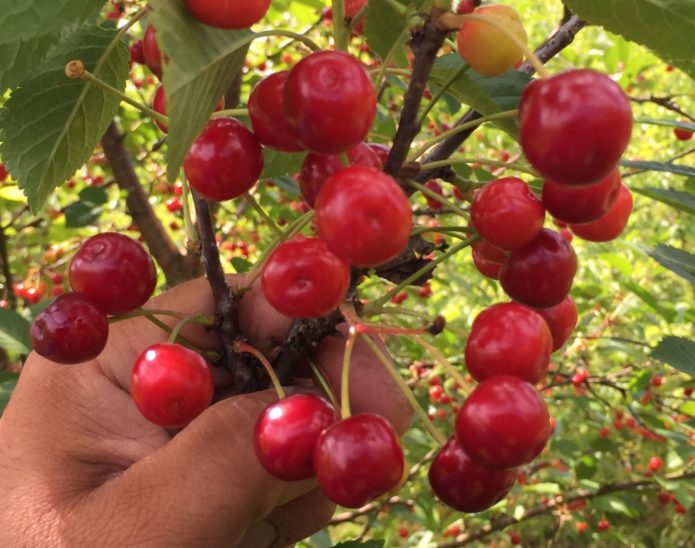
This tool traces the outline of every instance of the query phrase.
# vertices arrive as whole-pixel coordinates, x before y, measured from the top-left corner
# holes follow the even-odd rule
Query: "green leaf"
[[[103,211],[103,206],[108,200],[108,196],[105,189],[98,187],[88,187],[79,193],[79,200],[70,204],[63,209],[65,216],[65,226],[68,228],[80,228],[95,223],[99,218]]]
[[[247,51],[254,34],[248,30],[229,31],[218,29],[203,24],[191,18],[184,3],[179,0],[153,0],[149,3],[153,9],[151,19],[157,30],[157,38],[161,49],[170,59],[164,70],[164,84],[167,91],[167,108],[169,116],[168,153],[168,178],[173,181],[178,177],[181,166],[191,145],[202,131],[220,99],[230,87],[242,68]]]
[[[669,323],[675,321],[677,315],[675,311],[669,307],[658,298],[652,294],[644,287],[628,279],[621,279],[620,284],[624,287],[632,292],[636,295],[646,304],[650,307]]]
[[[414,1],[398,0],[398,2],[376,1],[370,1],[367,6],[364,17],[364,32],[367,43],[372,51],[378,55],[384,61],[391,50],[411,23],[411,16],[423,2],[422,0]],[[395,59],[401,67],[406,61],[406,48],[402,47],[395,50]],[[402,4],[402,9],[398,9],[398,3]]]
[[[613,32],[647,47],[671,63],[695,77],[695,9],[695,3],[691,0],[566,0],[567,7],[582,18],[593,24],[598,24]]]
[[[385,545],[385,541],[381,540],[371,540],[363,541],[352,540],[348,541],[342,542],[333,546],[333,548],[383,548]]]
[[[64,67],[70,60],[81,59],[88,70],[113,87],[123,90],[128,73],[129,52],[125,44],[113,42],[117,31],[103,27],[89,26],[67,35],[52,52],[48,60],[35,70],[35,75],[10,97],[0,115],[1,140],[0,153],[26,195],[33,210],[38,210],[53,190],[71,176],[87,161],[118,110],[119,98],[79,80],[69,80],[64,73]]]
[[[244,273],[249,271],[253,267],[253,263],[247,260],[240,257],[235,257],[231,259],[231,263],[237,273]]]
[[[658,244],[656,248],[649,252],[649,255],[663,266],[685,279],[691,283],[695,284],[695,256],[685,251],[661,244]]]
[[[48,34],[50,35],[40,36],[24,41],[18,41],[13,43],[5,44],[0,47],[0,95],[8,88],[14,88],[27,77],[32,74],[37,65],[37,62],[43,59],[48,51],[51,45],[56,42],[58,38],[58,34]]]
[[[2,371],[0,379],[0,414],[3,412],[14,390],[20,374],[15,373],[3,372]]]
[[[679,210],[691,215],[695,215],[695,194],[688,192],[669,189],[651,188],[632,188],[633,191],[661,202],[669,205]]]
[[[640,123],[647,124],[664,126],[668,127],[679,128],[689,130],[695,132],[695,124],[676,120],[668,119],[639,118],[635,119],[635,123]]]
[[[652,357],[677,369],[695,378],[695,341],[681,337],[669,336],[665,336],[652,351]]]
[[[558,494],[561,492],[560,487],[557,483],[543,482],[531,484],[523,487],[524,492],[530,492],[548,494]]]
[[[13,310],[5,309],[0,309],[0,347],[12,352],[20,354],[28,354],[31,349],[31,345],[29,335],[30,323]]]
[[[667,172],[690,177],[695,176],[695,168],[693,168],[668,162],[642,161],[630,161],[624,160],[619,162],[622,167],[632,168],[644,171],[650,171]]]
[[[278,177],[295,175],[301,168],[306,153],[285,153],[266,148],[263,153],[264,157],[264,168],[261,177],[263,179],[272,179]]]

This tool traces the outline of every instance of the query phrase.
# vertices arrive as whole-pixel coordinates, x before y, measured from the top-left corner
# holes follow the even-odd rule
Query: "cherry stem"
[[[244,194],[244,198],[248,204],[252,207],[261,218],[268,227],[275,233],[276,237],[282,237],[284,233],[270,216],[263,208],[258,202],[253,195],[248,192]]]
[[[335,45],[336,49],[342,51],[347,51],[348,47],[350,33],[345,21],[345,4],[344,0],[332,0],[332,17]]]
[[[364,322],[360,322],[355,325],[355,329],[358,334],[390,335],[423,335],[429,333],[427,328],[407,328],[396,326],[391,326],[383,324],[379,324]]]
[[[341,418],[346,419],[351,416],[349,392],[349,375],[351,358],[357,335],[356,330],[351,326],[349,331],[349,335],[345,347],[341,375]]]
[[[177,341],[180,332],[186,325],[194,323],[200,325],[208,327],[212,327],[214,324],[214,320],[207,315],[202,314],[198,315],[189,316],[181,320],[174,328],[171,332],[168,341],[170,343],[174,343]]]
[[[133,15],[133,16],[124,26],[120,28],[113,41],[112,44],[116,43],[124,37],[133,26],[145,16],[150,9],[150,7],[146,5]]]
[[[253,355],[263,366],[271,381],[279,399],[285,399],[286,394],[272,366],[266,357],[259,350],[245,342],[237,341],[233,345],[235,352]]]
[[[438,226],[430,227],[422,226],[420,227],[416,227],[411,233],[411,235],[417,235],[427,233],[438,233],[445,234],[462,232],[465,233],[472,233],[476,231],[473,227],[453,226]]]
[[[311,369],[316,379],[324,392],[330,400],[333,406],[336,408],[338,407],[338,403],[334,393],[326,378],[324,373],[320,366],[311,358],[309,358],[308,361]]]
[[[166,310],[154,309],[145,309],[141,308],[130,312],[113,316],[108,319],[109,323],[116,323],[137,317],[145,317],[157,315],[168,316],[180,319],[184,319],[189,317],[189,314]]]
[[[351,162],[349,156],[347,152],[345,152],[340,154],[340,159],[343,167],[346,168],[351,166]]]
[[[275,29],[271,30],[258,32],[250,36],[244,41],[249,43],[257,39],[266,37],[279,36],[287,37],[302,43],[314,52],[322,51],[322,48],[315,42],[306,36],[286,29]]]
[[[190,250],[194,249],[197,250],[200,245],[199,237],[192,219],[192,212],[190,200],[190,189],[187,178],[183,172],[181,176],[182,184],[182,195],[183,209],[184,229],[186,236],[186,248]]]
[[[435,360],[459,385],[462,388],[465,384],[465,380],[463,376],[444,355],[442,352],[433,345],[426,341],[422,337],[416,336],[412,336],[413,340],[419,345],[427,350]]]
[[[419,191],[429,198],[437,202],[452,212],[467,219],[469,217],[468,212],[457,206],[439,194],[430,189],[424,185],[417,182],[411,179],[405,179],[404,182],[409,186]]]
[[[393,57],[402,46],[410,35],[410,27],[405,27],[387,54],[381,66],[378,70],[377,76],[375,82],[375,87],[378,91],[383,84],[387,73],[394,74],[393,70],[388,67]],[[406,71],[408,76],[410,76],[410,71]]]
[[[248,109],[242,108],[236,109],[228,109],[214,112],[210,118],[231,117],[248,117]]]
[[[464,74],[471,66],[466,63],[464,63],[457,71],[453,73],[440,89],[436,92],[426,107],[420,118],[419,124],[423,125],[432,109],[441,98],[456,80]],[[415,157],[416,159],[419,155],[418,153]]]
[[[455,165],[462,165],[475,164],[488,165],[496,167],[502,167],[507,169],[514,170],[531,175],[535,177],[539,177],[539,175],[534,169],[520,164],[512,163],[507,163],[500,161],[490,160],[482,158],[450,158],[448,159],[421,164],[420,169],[422,171]]]

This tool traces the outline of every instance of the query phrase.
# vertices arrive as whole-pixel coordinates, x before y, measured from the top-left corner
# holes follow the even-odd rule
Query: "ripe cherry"
[[[308,318],[322,316],[337,308],[344,298],[349,285],[350,273],[349,266],[330,251],[325,242],[319,239],[296,239],[282,244],[271,254],[264,265],[261,279],[263,292],[269,303],[282,314],[296,318]]]
[[[546,308],[538,308],[533,309],[540,314],[546,322],[552,335],[553,344],[552,351],[554,352],[563,346],[569,339],[576,326],[578,319],[578,313],[576,304],[570,295],[569,295],[558,304],[554,306]]]
[[[685,141],[690,140],[693,136],[693,131],[687,129],[681,128],[674,128],[673,132],[676,138],[681,141]]]
[[[618,169],[614,169],[609,175],[598,182],[593,184],[577,186],[555,183],[548,181],[544,183],[542,195],[543,204],[547,210],[554,218],[567,223],[584,223],[597,220],[607,212],[619,196],[621,185],[621,177]]]
[[[518,470],[514,468],[505,470],[493,469],[482,466],[469,457],[454,437],[450,438],[448,442],[442,447],[431,464],[428,476],[430,485],[438,498],[453,509],[463,512],[471,513],[480,512],[489,508],[504,498],[516,482]]]
[[[492,279],[499,279],[500,273],[503,265],[506,261],[509,253],[491,244],[485,240],[480,240],[472,245],[472,255],[474,263],[478,271],[485,276]]]
[[[260,21],[265,15],[270,5],[270,0],[246,0],[242,1],[234,0],[186,0],[187,6],[192,16],[200,22],[213,27],[225,29],[245,29]]]
[[[320,238],[324,239],[333,252],[351,265],[367,267],[378,266],[397,256],[407,246],[412,226],[412,213],[406,196],[393,178],[376,170],[359,166],[354,166],[342,170],[331,177],[322,187],[315,204],[317,224]]]
[[[599,521],[597,525],[597,529],[600,531],[605,531],[610,529],[610,521],[606,519],[603,519]]]
[[[431,180],[426,182],[424,186],[439,196],[443,196],[443,190],[441,185],[435,180]],[[443,204],[429,196],[425,194],[425,198],[429,208],[436,211],[441,210],[443,206]]]
[[[153,109],[157,112],[165,116],[168,116],[166,94],[163,86],[161,84],[157,89],[153,101]],[[158,120],[154,119],[155,124],[165,133],[168,133],[168,127]],[[215,111],[220,111],[224,109],[225,105],[225,99],[223,96],[216,106]]]
[[[54,362],[65,364],[79,363],[96,358],[105,347],[108,336],[108,323],[105,313],[86,296],[76,293],[68,293],[58,297],[34,318],[30,331],[30,335],[33,349],[40,355]]]
[[[503,469],[515,467],[531,462],[544,448],[551,434],[550,419],[547,408],[542,398],[532,385],[516,377],[505,375],[497,375],[484,380],[472,391],[464,403],[457,417],[455,426],[457,440],[465,452],[478,464],[492,468]]]
[[[139,308],[151,297],[156,285],[156,270],[150,255],[138,242],[126,236],[116,233],[103,233],[92,237],[85,241],[73,257],[69,267],[69,279],[72,289],[89,297],[92,302],[108,314],[122,314]]]
[[[166,200],[165,204],[169,212],[174,213],[181,211],[183,208],[183,204],[180,198],[176,196],[174,196]]]
[[[520,106],[520,141],[527,159],[546,178],[559,184],[585,184],[599,181],[608,175],[616,166],[630,139],[633,121],[629,101],[620,87],[607,76],[589,69],[569,71],[543,80],[537,80],[528,85],[522,95]]]
[[[305,57],[292,68],[286,82],[284,93],[284,110],[289,124],[296,132],[299,142],[311,151],[321,154],[335,154],[348,151],[363,141],[370,130],[376,111],[376,94],[369,76],[359,61],[347,54],[335,51],[320,51]]]
[[[489,377],[501,374],[514,376],[533,384],[539,382],[547,373],[552,346],[552,338],[550,330],[542,317],[532,309],[516,303],[498,303],[486,309],[477,316],[473,322],[465,350],[466,367],[475,380],[482,381]]]
[[[145,60],[143,48],[143,40],[135,40],[131,45],[129,49],[131,63],[144,64],[146,63]]]
[[[476,6],[475,0],[461,0],[457,6],[456,13],[462,15],[467,14],[473,12]]]
[[[596,242],[605,242],[613,240],[619,237],[622,233],[626,226],[633,208],[633,200],[630,192],[625,185],[621,185],[618,197],[606,214],[597,220],[589,223],[581,224],[572,224],[570,227],[574,234],[585,240]]]
[[[309,394],[296,394],[280,400],[266,408],[257,421],[254,432],[254,443],[256,454],[262,466],[273,476],[286,481],[296,481],[309,478],[314,475],[313,452],[320,434],[339,419],[334,408],[323,398]]]
[[[664,463],[662,459],[658,456],[654,456],[650,458],[648,465],[649,470],[655,472],[659,470],[663,467]]]
[[[236,119],[230,118],[218,118],[209,121],[205,129],[193,144],[184,163],[184,169],[192,187],[203,196],[211,200],[222,201],[233,199],[250,190],[261,174],[264,164],[261,145],[255,135]]]
[[[325,430],[319,438],[314,451],[314,466],[321,489],[333,502],[349,508],[358,508],[370,500],[386,493],[395,488],[401,481],[405,466],[405,459],[397,436],[391,424],[381,416],[367,413],[361,413],[336,423]]]
[[[586,522],[582,521],[581,522],[577,522],[575,526],[578,533],[581,534],[585,533],[588,529],[588,525]]]
[[[542,202],[535,196],[528,185],[520,179],[513,177],[507,177],[493,181],[475,193],[471,207],[471,222],[483,239],[493,245],[505,250],[512,250],[520,247],[532,241],[542,229],[545,213]]]
[[[514,300],[535,308],[544,308],[558,305],[569,293],[577,267],[577,258],[572,246],[556,232],[544,228],[533,241],[512,252],[509,258],[502,268],[500,279],[503,289]]]
[[[151,25],[146,28],[142,41],[143,55],[145,63],[154,74],[161,77],[162,73],[163,57],[156,38],[156,29]]]
[[[361,11],[365,4],[366,4],[367,0],[345,0],[345,17],[351,19],[355,17]],[[354,29],[357,34],[362,34],[364,29],[364,18],[363,16]]]
[[[177,344],[155,344],[143,351],[136,361],[131,376],[131,395],[138,409],[149,421],[166,428],[180,428],[189,423],[204,411],[211,404],[214,388],[212,374],[208,365],[204,358],[195,352]]]
[[[249,96],[248,109],[254,133],[262,144],[276,150],[287,152],[297,152],[303,150],[303,146],[298,142],[294,131],[289,125],[285,117],[283,106],[283,97],[285,86],[289,71],[283,71],[271,75],[260,81],[254,88]]]

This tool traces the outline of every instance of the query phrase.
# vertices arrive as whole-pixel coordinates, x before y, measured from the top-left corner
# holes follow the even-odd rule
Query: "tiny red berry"
[[[237,0],[186,0],[187,7],[193,17],[204,24],[221,29],[245,29],[260,21],[265,15],[270,5],[270,0],[245,0],[241,2]]]

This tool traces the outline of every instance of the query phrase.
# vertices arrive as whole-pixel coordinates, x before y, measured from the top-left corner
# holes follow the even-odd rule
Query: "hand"
[[[221,399],[175,436],[142,418],[128,394],[130,371],[137,356],[148,345],[166,341],[167,334],[142,317],[112,324],[106,349],[96,360],[72,366],[58,365],[32,353],[27,361],[10,404],[0,420],[0,490],[4,499],[0,514],[0,546],[176,546],[195,547],[238,546],[260,548],[290,544],[324,527],[335,508],[318,488],[315,480],[286,483],[270,476],[257,464],[251,436],[257,416],[277,396],[271,391]],[[400,433],[406,429],[412,416],[406,400],[368,348],[358,344],[354,351],[350,394],[353,412],[372,411],[386,416]],[[245,335],[262,351],[284,337],[292,321],[275,313],[257,289],[250,290],[241,302],[240,322]],[[214,305],[207,281],[200,279],[181,285],[150,301],[148,307],[188,313],[213,313]],[[320,343],[316,356],[330,383],[338,388],[344,341],[339,337],[328,337]],[[183,334],[204,348],[218,345],[216,337],[197,326],[187,326]],[[215,371],[217,393],[224,394],[226,380],[221,371]],[[229,280],[239,284],[240,276]]]

